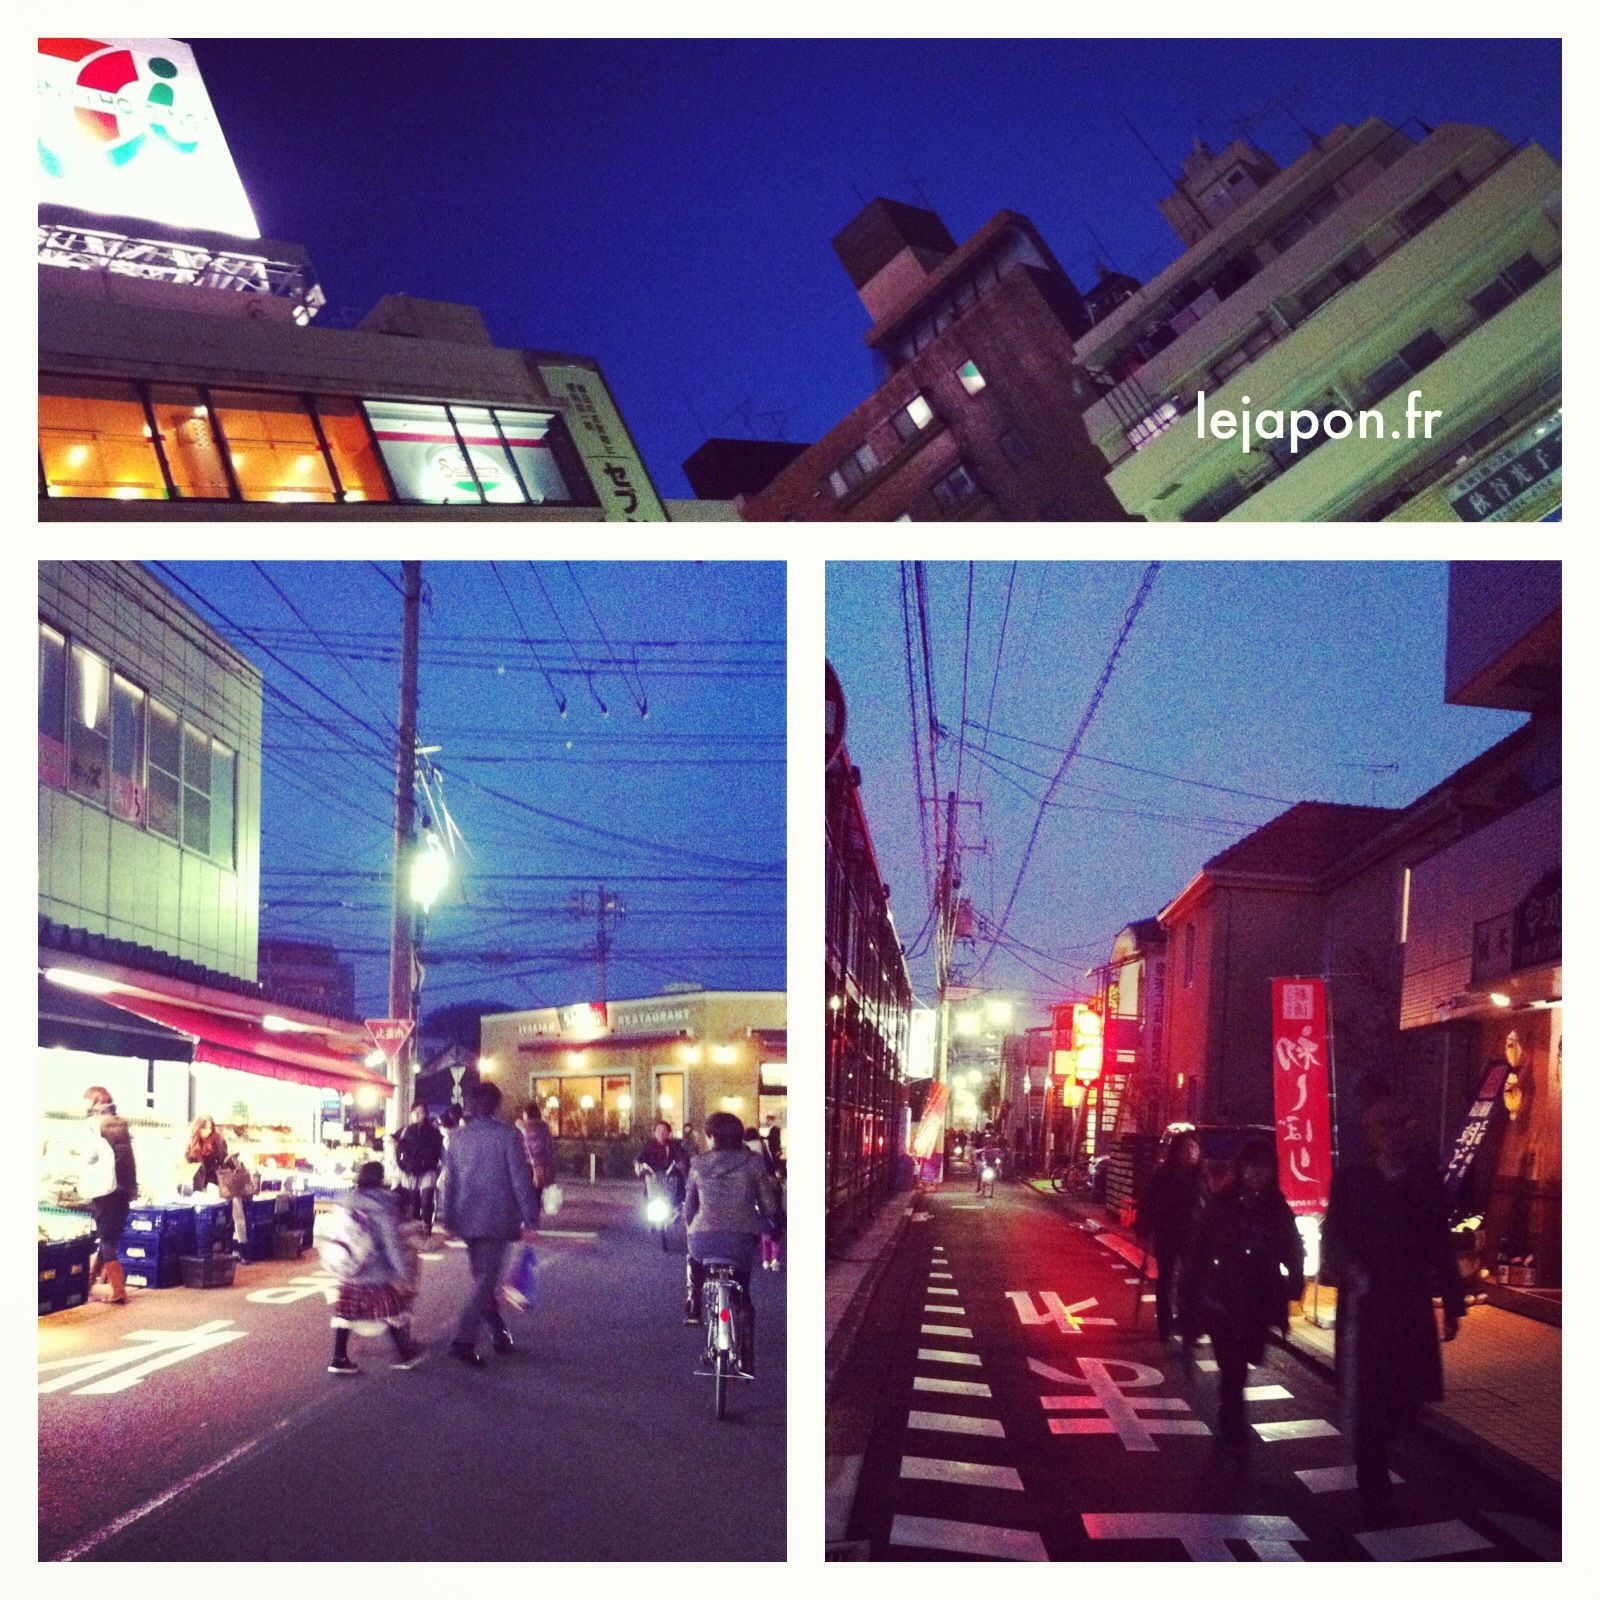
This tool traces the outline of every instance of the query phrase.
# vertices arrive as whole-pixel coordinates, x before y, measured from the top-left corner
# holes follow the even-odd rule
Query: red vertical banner
[[[1332,1167],[1326,984],[1320,979],[1272,979],[1273,1061],[1274,1105],[1281,1186],[1295,1214],[1320,1213],[1326,1211]]]

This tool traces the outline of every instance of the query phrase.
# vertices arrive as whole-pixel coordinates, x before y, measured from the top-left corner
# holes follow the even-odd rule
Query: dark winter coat
[[[1371,1164],[1339,1170],[1334,1179],[1321,1242],[1325,1269],[1338,1278],[1340,1288],[1336,1329],[1336,1361],[1341,1387],[1361,1411],[1395,1420],[1444,1394],[1439,1334],[1432,1299],[1439,1295],[1447,1313],[1459,1318],[1465,1314],[1464,1295],[1449,1231],[1447,1201],[1439,1178],[1425,1161],[1415,1161],[1390,1180]]]
[[[775,1222],[778,1214],[778,1197],[764,1157],[745,1148],[729,1150],[717,1149],[698,1155],[691,1164],[685,1202],[685,1218],[691,1237],[716,1231],[755,1235],[762,1231],[762,1221]]]
[[[130,1199],[136,1196],[138,1188],[135,1159],[128,1124],[114,1110],[95,1119],[100,1135],[111,1148],[114,1166],[115,1192]]]
[[[1263,1357],[1268,1328],[1287,1329],[1289,1301],[1300,1297],[1304,1282],[1304,1248],[1290,1208],[1282,1194],[1272,1189],[1253,1195],[1237,1185],[1212,1200],[1200,1217],[1185,1265],[1183,1318],[1187,1333],[1209,1333],[1215,1344],[1232,1343],[1253,1364]]]
[[[396,1160],[401,1172],[409,1176],[419,1176],[438,1169],[442,1164],[444,1153],[444,1138],[438,1126],[430,1118],[420,1123],[407,1124],[396,1138]]]
[[[473,1116],[452,1133],[439,1186],[438,1219],[447,1231],[463,1239],[516,1239],[522,1226],[537,1226],[540,1203],[519,1131],[491,1116]]]
[[[1164,1162],[1152,1175],[1137,1210],[1137,1231],[1158,1257],[1181,1255],[1188,1247],[1206,1201],[1203,1165],[1197,1162],[1193,1167]]]

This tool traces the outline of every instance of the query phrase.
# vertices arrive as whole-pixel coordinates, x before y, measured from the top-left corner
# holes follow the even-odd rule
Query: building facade
[[[1151,520],[1537,520],[1560,507],[1561,203],[1559,167],[1537,145],[1516,146],[1492,130],[1460,124],[1398,128],[1374,118],[1334,128],[1286,168],[1240,140],[1217,155],[1199,143],[1162,210],[1185,246],[1183,255],[1077,339],[1076,355],[1101,392],[1084,416],[1087,430],[1108,464],[1108,483],[1126,511]],[[1361,419],[1367,438],[1336,420],[1298,443],[1260,440],[1246,453],[1239,433],[1200,436],[1198,397],[1210,412],[1342,411]],[[1405,417],[1412,390],[1437,417],[1427,433]]]
[[[735,1114],[750,1128],[787,1127],[787,1001],[784,993],[683,990],[654,996],[485,1015],[481,1023],[478,1076],[502,1088],[504,1118],[514,1118],[528,1101],[538,1101],[554,1136],[561,1141],[607,1142],[630,1149],[648,1137],[654,1121],[666,1120],[676,1136],[703,1134],[706,1118],[717,1111]]]
[[[860,1228],[891,1191],[907,1134],[906,1083],[912,1003],[911,979],[873,847],[860,792],[860,777],[841,742],[828,762],[826,774],[825,922],[827,995],[825,1092],[827,1237],[831,1248]]]
[[[334,946],[310,941],[262,938],[258,943],[258,969],[263,986],[282,998],[329,1016],[356,1017],[356,983],[354,963],[343,959]]]
[[[741,504],[741,516],[748,521],[1122,520],[1121,508],[1104,484],[1105,464],[1082,430],[1081,411],[1094,393],[1076,373],[1073,339],[1089,327],[1091,311],[1028,218],[1003,210],[959,248],[938,216],[927,210],[879,198],[868,205],[833,241],[872,321],[865,343],[880,359],[883,377],[875,393]]]

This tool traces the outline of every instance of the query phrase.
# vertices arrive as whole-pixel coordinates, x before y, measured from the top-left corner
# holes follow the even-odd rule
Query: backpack
[[[317,1219],[315,1234],[316,1247],[322,1266],[342,1283],[352,1282],[365,1270],[378,1254],[378,1243],[372,1221],[353,1206],[340,1204]]]

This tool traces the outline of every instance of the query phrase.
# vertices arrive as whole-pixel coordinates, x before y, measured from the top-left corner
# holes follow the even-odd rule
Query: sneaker
[[[331,1359],[326,1370],[330,1373],[344,1375],[356,1374],[360,1372],[359,1366],[352,1360],[346,1357]]]
[[[425,1347],[420,1345],[412,1345],[406,1354],[398,1355],[390,1364],[393,1370],[410,1370],[419,1365],[427,1353]]]
[[[469,1367],[478,1368],[483,1368],[486,1364],[484,1360],[470,1344],[452,1343],[450,1347],[451,1356]]]
[[[515,1347],[512,1337],[507,1330],[501,1329],[492,1335],[492,1347],[497,1354],[504,1354],[511,1353]]]

